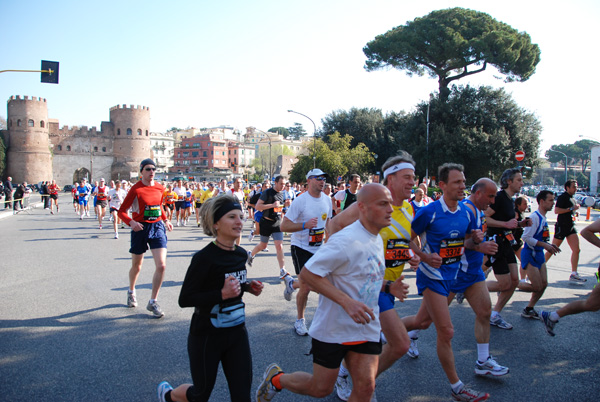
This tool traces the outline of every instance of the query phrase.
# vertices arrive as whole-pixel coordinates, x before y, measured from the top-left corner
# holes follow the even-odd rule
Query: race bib
[[[439,254],[442,259],[442,265],[449,265],[460,261],[461,257],[464,253],[464,239],[447,239],[441,241],[440,246],[440,250]]]
[[[386,241],[385,260],[386,267],[396,267],[402,265],[413,257],[414,253],[410,250],[408,241],[404,239],[390,239]]]
[[[309,246],[318,246],[322,245],[324,236],[324,228],[311,228],[313,229],[309,229]]]
[[[161,211],[161,207],[158,205],[146,205],[144,212],[144,220],[148,222],[152,222],[157,221],[160,219],[162,213]]]
[[[549,242],[550,238],[550,234],[548,225],[547,222],[543,229],[542,233],[542,237],[544,242]]]

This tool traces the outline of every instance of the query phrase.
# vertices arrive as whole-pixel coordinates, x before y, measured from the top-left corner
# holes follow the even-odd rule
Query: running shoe
[[[480,375],[487,375],[489,374],[493,376],[501,376],[506,374],[509,372],[509,368],[499,365],[490,355],[484,363],[480,363],[477,359],[475,369],[475,374]]]
[[[348,375],[344,376],[340,376],[338,375],[336,380],[335,387],[336,393],[339,399],[346,402],[349,398],[352,391],[352,387],[349,381]]]
[[[546,331],[550,336],[555,336],[554,329],[554,327],[557,322],[558,321],[552,321],[550,318],[550,312],[546,311],[540,311],[540,319],[543,324]]]
[[[250,251],[248,251],[247,254],[247,265],[251,267],[252,267],[253,261],[254,260],[254,256],[252,256],[252,252]]]
[[[284,291],[283,295],[286,301],[291,301],[292,297],[293,294],[295,290],[293,286],[294,282],[295,282],[293,278],[290,277],[289,280],[284,281],[286,282]]]
[[[490,324],[499,327],[499,328],[509,330],[513,328],[511,324],[507,322],[498,314],[495,318],[490,318]]]
[[[168,383],[168,382],[164,381],[158,385],[157,389],[157,393],[159,402],[166,402],[166,400],[165,396],[168,392],[173,390],[172,386]]]
[[[99,229],[102,230],[103,229],[102,225],[99,225]]]
[[[538,312],[534,309],[533,308],[529,310],[526,308],[522,311],[521,316],[525,318],[535,319],[539,320],[540,318]]]
[[[297,319],[294,325],[295,332],[300,336],[307,336],[308,334],[308,330],[305,323],[305,319],[303,318],[301,319]]]
[[[128,291],[127,294],[127,303],[128,307],[137,307],[138,303],[137,302],[136,294]]]
[[[251,230],[250,235],[249,233],[248,240],[249,242],[253,241],[254,235],[254,230]]]
[[[266,248],[261,251],[265,252],[269,252],[269,250],[266,246]]]
[[[119,238],[118,233],[115,233],[114,238],[117,239]]]
[[[146,309],[151,312],[155,317],[160,318],[164,316],[164,313],[159,305],[156,301],[154,302],[149,301],[147,306]]]
[[[263,380],[259,386],[256,393],[256,398],[257,402],[267,402],[271,401],[279,390],[278,391],[272,383],[272,378],[283,371],[281,369],[276,363],[271,363],[266,369],[263,375]]]
[[[289,275],[289,274],[285,268],[280,268],[280,275],[279,279],[284,279],[285,277],[285,276]]]
[[[486,400],[490,397],[488,393],[480,392],[470,389],[465,386],[457,393],[452,390],[452,397],[457,401],[463,401],[474,402]]]
[[[197,227],[201,227],[201,224],[199,223],[197,223]]]
[[[83,215],[81,215],[80,218],[80,220],[83,220]]]
[[[569,278],[569,280],[570,282],[582,285],[586,282],[587,282],[587,279],[581,277],[577,272],[572,272]]]
[[[418,338],[411,338],[410,340],[410,344],[409,348],[407,352],[407,355],[412,358],[415,359],[419,357],[419,352],[418,348],[417,343]]]
[[[457,293],[456,295],[456,299],[458,304],[462,304],[465,298],[465,297],[464,293]]]

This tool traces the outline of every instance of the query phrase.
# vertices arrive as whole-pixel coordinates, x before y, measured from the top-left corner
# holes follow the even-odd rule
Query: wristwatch
[[[389,294],[390,292],[390,287],[392,283],[393,285],[393,281],[389,280],[388,280],[385,285],[384,289],[384,293]]]

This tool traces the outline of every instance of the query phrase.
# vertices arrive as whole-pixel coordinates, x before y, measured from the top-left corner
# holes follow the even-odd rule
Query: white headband
[[[413,165],[409,163],[405,162],[401,162],[401,163],[394,165],[390,167],[384,171],[383,176],[384,179],[389,175],[401,170],[406,169],[410,169],[414,171],[415,169]]]

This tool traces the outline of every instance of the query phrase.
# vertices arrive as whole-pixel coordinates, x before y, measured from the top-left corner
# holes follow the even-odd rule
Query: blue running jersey
[[[438,268],[434,268],[422,261],[419,266],[419,270],[430,279],[437,280],[454,280],[461,265],[461,261],[464,251],[465,235],[471,232],[470,217],[466,210],[466,206],[458,203],[456,211],[450,212],[442,197],[437,201],[429,204],[419,209],[412,223],[412,230],[418,235],[422,235],[423,246],[422,251],[426,253],[437,253],[442,259],[442,265]]]
[[[465,249],[465,253],[462,258],[461,263],[462,265],[460,269],[464,272],[469,272],[476,273],[482,268],[484,254],[475,250]],[[470,231],[478,229],[485,233],[486,229],[485,219],[485,214],[477,208],[473,202],[467,199],[461,202],[465,207],[471,221],[470,226]],[[471,205],[475,211],[475,214],[473,211],[467,204]]]

